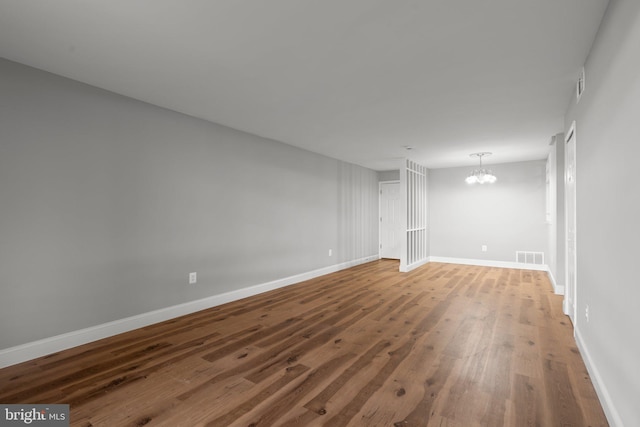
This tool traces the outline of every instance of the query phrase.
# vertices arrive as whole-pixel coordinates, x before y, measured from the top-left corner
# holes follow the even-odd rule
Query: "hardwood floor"
[[[72,426],[321,426],[604,426],[608,425],[574,340],[569,319],[561,313],[562,297],[553,294],[545,272],[431,263],[410,273],[399,273],[397,261],[381,260],[96,342],[0,370],[0,403],[69,403]]]

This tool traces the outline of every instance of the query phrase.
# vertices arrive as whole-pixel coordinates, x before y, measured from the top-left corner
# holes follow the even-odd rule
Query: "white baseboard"
[[[430,262],[437,262],[470,265],[504,268],[523,269],[528,270],[545,271],[549,270],[547,264],[541,265],[513,262],[489,260],[469,259],[446,257],[431,256],[429,259]]]
[[[563,285],[558,285],[553,274],[550,270],[547,271],[549,279],[553,287],[554,291],[555,294],[560,295],[564,295],[565,289]]]
[[[615,427],[623,427],[623,422],[618,412],[615,408],[612,398],[608,391],[596,366],[594,363],[581,335],[580,330],[577,326],[574,330],[576,342],[590,376],[593,384],[610,426]]]
[[[409,265],[403,265],[401,264],[400,268],[400,272],[409,272],[421,266],[426,264],[430,261],[429,257]]]
[[[223,304],[269,291],[331,273],[379,259],[379,255],[374,255],[331,266],[253,286],[232,291],[198,300],[172,306],[79,330],[4,349],[0,350],[0,368],[24,362],[32,359],[122,333]]]

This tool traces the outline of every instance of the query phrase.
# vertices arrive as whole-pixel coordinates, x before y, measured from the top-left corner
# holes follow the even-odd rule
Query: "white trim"
[[[602,379],[601,375],[593,361],[582,337],[578,326],[574,330],[576,342],[590,376],[593,384],[610,426],[615,427],[622,427],[623,425],[622,419],[616,409],[612,398]]]
[[[413,173],[414,173],[420,176],[427,176],[427,174],[421,172],[417,169],[410,166],[408,166],[407,169]]]
[[[379,259],[379,255],[374,255],[342,263],[261,284],[256,285],[197,300],[184,303],[117,320],[75,331],[0,350],[0,368],[24,362],[32,359],[122,333],[216,306],[276,289]]]
[[[489,260],[469,259],[432,256],[428,258],[430,262],[437,262],[457,264],[482,266],[504,268],[509,268],[542,271],[548,271],[549,269],[547,265],[530,264],[514,262]]]
[[[574,142],[574,179],[577,175],[577,150],[576,121],[574,120],[571,125],[564,142],[564,226],[564,235],[565,269],[564,273],[565,277],[565,281],[566,293],[562,293],[565,297],[562,305],[564,313],[570,318],[572,322],[577,322],[577,310],[578,304],[577,291],[578,287],[577,282],[577,185],[577,178],[574,182],[573,201],[573,221],[575,229],[573,238],[574,240],[574,260],[573,271],[574,275],[573,286],[570,288],[569,273],[569,229],[568,231],[569,217],[567,214],[568,209],[567,180],[567,164],[568,160],[567,151],[567,145],[573,138]],[[570,307],[567,292],[570,296],[573,302],[573,307]]]
[[[429,257],[425,258],[427,259],[419,260],[419,261],[409,265],[401,265],[400,270],[400,272],[409,272],[413,270],[430,262]]]
[[[408,232],[423,231],[427,230],[427,227],[425,226],[423,227],[413,228],[405,230]]]
[[[564,285],[561,285],[563,286],[558,285],[553,274],[550,269],[546,271],[548,272],[547,273],[550,281],[553,287],[554,291],[555,294],[560,295],[564,295],[565,288],[564,290]]]

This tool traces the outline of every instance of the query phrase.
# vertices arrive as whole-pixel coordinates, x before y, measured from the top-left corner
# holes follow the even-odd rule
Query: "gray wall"
[[[549,211],[549,218],[547,226],[548,230],[548,246],[546,262],[558,288],[562,288],[565,283],[565,244],[564,246],[565,232],[564,201],[564,134],[560,133],[552,137],[552,143],[547,161],[547,165],[549,176],[549,194],[547,210]]]
[[[75,330],[372,255],[378,252],[377,194],[378,180],[374,171],[153,106],[1,59],[0,62],[0,349]],[[198,272],[198,284],[187,286],[187,274]]]
[[[577,308],[576,331],[609,396],[609,400],[625,426],[640,426],[640,309],[640,278],[637,267],[640,237],[640,192],[638,188],[638,164],[640,159],[640,3],[636,0],[614,0],[610,4],[585,66],[586,72],[585,92],[577,106],[573,97],[566,115],[565,133],[576,120],[577,260]],[[589,304],[589,323],[585,317],[585,306]]]
[[[545,160],[492,165],[490,167],[498,179],[495,184],[469,185],[464,181],[473,167],[431,169],[429,175],[430,237],[430,256],[435,257],[446,257],[515,262],[515,251],[520,250],[545,252],[547,248],[547,232],[545,220]],[[481,245],[488,245],[488,252],[481,252]]]
[[[378,177],[379,181],[399,181],[400,179],[400,171],[398,170],[390,170],[388,171],[379,171],[378,173]]]

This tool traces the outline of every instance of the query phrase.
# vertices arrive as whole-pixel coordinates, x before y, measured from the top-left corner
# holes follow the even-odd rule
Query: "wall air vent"
[[[516,262],[519,263],[525,264],[544,265],[544,252],[520,251],[516,251]]]

